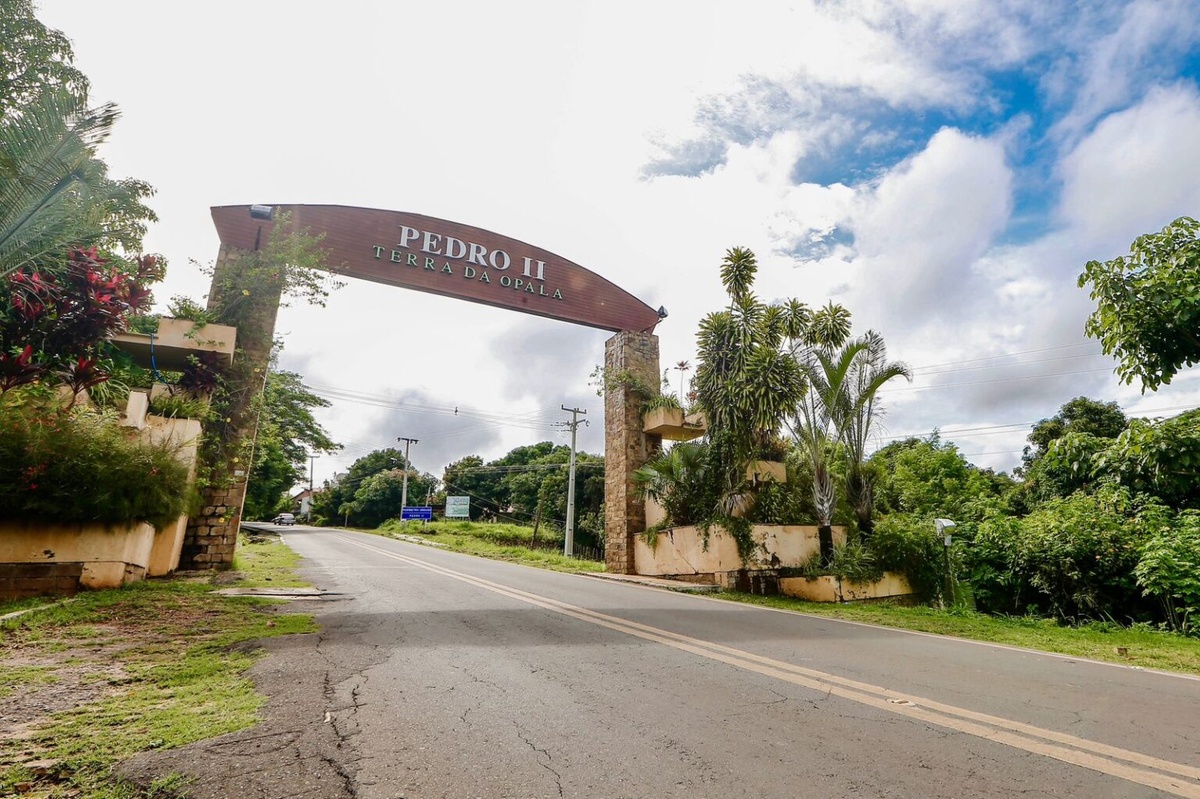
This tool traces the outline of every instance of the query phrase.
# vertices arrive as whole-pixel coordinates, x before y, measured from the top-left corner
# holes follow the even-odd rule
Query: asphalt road
[[[284,541],[306,558],[305,574],[320,588],[338,595],[321,602],[319,654],[326,667],[322,719],[337,735],[337,765],[358,797],[943,797],[1200,797],[1200,680],[1179,676],[751,607],[708,598],[517,566],[346,531],[280,527]]]

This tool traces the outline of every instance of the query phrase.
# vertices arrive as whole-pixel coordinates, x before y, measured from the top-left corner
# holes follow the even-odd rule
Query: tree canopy
[[[468,456],[447,466],[442,477],[446,494],[471,496],[471,519],[510,517],[522,524],[537,524],[555,531],[547,534],[548,539],[564,527],[566,517],[570,447],[546,441],[515,448],[500,458],[485,463],[480,456]],[[599,548],[603,546],[602,516],[604,497],[604,461],[602,457],[584,452],[576,452],[576,476],[575,527],[579,544]]]
[[[1143,392],[1169,383],[1179,370],[1200,361],[1200,240],[1197,236],[1200,222],[1188,217],[1179,217],[1157,233],[1140,236],[1131,245],[1130,254],[1107,261],[1088,261],[1078,281],[1080,288],[1091,283],[1090,297],[1098,304],[1086,323],[1086,333],[1100,341],[1104,352],[1118,359],[1116,372],[1126,384],[1140,381]]]
[[[315,453],[328,453],[340,449],[313,416],[313,409],[330,406],[328,401],[314,394],[303,384],[301,376],[294,372],[282,370],[269,372],[261,399],[262,407],[255,446],[254,461],[248,482],[244,515],[250,518],[266,518],[281,509],[289,491],[308,477],[309,455]]]
[[[106,164],[96,156],[96,147],[107,138],[120,112],[114,104],[89,106],[87,78],[73,65],[74,56],[67,38],[36,20],[30,0],[0,0],[0,279],[21,268],[35,267],[44,273],[55,264],[63,265],[69,247],[96,248],[105,256],[139,253],[148,222],[156,221],[155,213],[143,203],[153,190],[143,181],[110,178]]]
[[[35,17],[32,0],[0,0],[0,121],[21,112],[49,92],[61,92],[82,102],[86,100],[89,84],[86,76],[73,66],[74,54],[69,41],[61,32],[48,29]]]

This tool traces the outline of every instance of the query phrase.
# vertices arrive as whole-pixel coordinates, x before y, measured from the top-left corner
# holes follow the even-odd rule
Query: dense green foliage
[[[49,30],[35,18],[33,4],[27,0],[4,0],[0,5],[0,280],[19,269],[55,277],[71,247],[96,248],[106,257],[139,252],[147,223],[155,220],[155,215],[143,202],[152,192],[147,184],[134,180],[114,180],[108,176],[106,164],[96,156],[96,146],[108,136],[119,113],[114,105],[89,107],[87,78],[73,66],[74,57],[68,40],[60,32]]]
[[[969,575],[978,607],[989,612],[1045,614],[1068,620],[1114,618],[1145,620],[1149,611],[1134,577],[1147,522],[1126,491],[1109,490],[1094,494],[1075,494],[1065,499],[1051,499],[1023,518],[1000,516],[982,522],[969,545]]]
[[[100,412],[81,406],[63,408],[53,393],[40,388],[15,389],[0,396],[0,518],[27,518],[61,523],[90,522],[125,524],[142,521],[161,526],[175,519],[188,508],[187,467],[176,459],[171,447],[140,443],[129,429],[118,426],[114,412]]]
[[[547,441],[513,449],[500,458],[485,463],[479,456],[469,456],[447,466],[442,475],[446,494],[471,497],[471,519],[503,519],[533,526],[549,539],[560,535],[565,528],[567,503],[570,448]],[[603,550],[604,457],[576,451],[575,541],[582,546]]]
[[[1200,360],[1200,223],[1190,217],[1180,217],[1156,233],[1140,236],[1131,244],[1130,253],[1105,262],[1089,261],[1078,281],[1081,288],[1091,283],[1090,297],[1097,302],[1097,307],[1086,323],[1086,333],[1100,341],[1104,352],[1119,359],[1116,371],[1125,383],[1140,381],[1143,391],[1168,384],[1179,370]]]
[[[1135,573],[1138,583],[1146,594],[1159,602],[1167,624],[1173,629],[1186,632],[1195,632],[1194,614],[1200,613],[1200,517],[1193,511],[1182,513],[1173,523],[1157,525],[1144,545]]]
[[[392,518],[397,518],[401,515],[404,474],[408,473],[408,502],[409,506],[422,505],[438,486],[435,476],[418,472],[406,463],[404,453],[396,448],[387,448],[374,451],[356,460],[344,475],[340,475],[315,492],[312,505],[315,522],[322,524],[342,524],[348,521],[355,526],[373,528]]]
[[[303,384],[301,376],[294,372],[273,369],[269,372],[261,399],[261,410],[255,444],[255,450],[243,514],[245,518],[268,518],[281,510],[292,510],[286,506],[289,491],[297,484],[306,481],[309,475],[309,454],[314,453],[330,453],[340,448],[312,416],[314,408],[329,407],[329,402],[313,393]]]
[[[978,521],[991,513],[1006,509],[1018,485],[1005,475],[979,469],[966,461],[953,443],[943,441],[936,434],[926,439],[911,438],[889,444],[874,453],[868,463],[882,474],[876,490],[876,503],[883,514],[900,513],[931,520],[936,517],[949,518],[959,521]]]

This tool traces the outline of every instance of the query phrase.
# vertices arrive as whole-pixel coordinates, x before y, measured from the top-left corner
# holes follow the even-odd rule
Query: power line
[[[926,365],[913,368],[918,370],[935,368],[943,366],[951,366],[1009,357],[1021,355],[1075,348],[1082,346],[1091,346],[1093,342],[1084,341],[1075,343],[1028,350],[1005,353],[977,358]]]
[[[1067,360],[1074,360],[1084,358],[1109,357],[1101,353],[1088,353],[1064,356],[999,364],[991,364],[934,371],[924,371],[920,369],[914,369],[914,376],[923,377],[969,371],[974,371],[987,369],[993,370],[1017,367],[1036,364]]]
[[[1056,377],[1069,376],[1112,371],[1108,366],[1102,368],[1069,372],[1060,372],[985,380],[956,383],[937,384],[924,386],[904,386],[896,388],[888,386],[881,388],[880,393],[888,393],[973,386],[978,385],[1009,382],[1020,380],[1042,379]]]

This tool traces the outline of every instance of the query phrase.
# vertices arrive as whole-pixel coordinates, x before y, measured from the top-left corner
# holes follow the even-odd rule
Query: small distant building
[[[313,490],[307,488],[290,497],[290,503],[297,515],[301,517],[308,518],[311,512]]]

